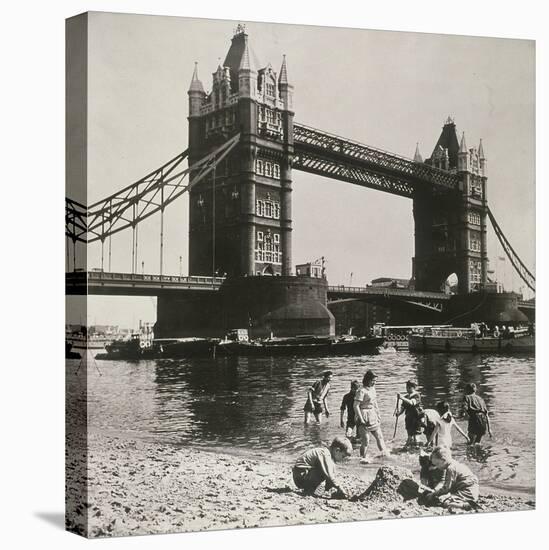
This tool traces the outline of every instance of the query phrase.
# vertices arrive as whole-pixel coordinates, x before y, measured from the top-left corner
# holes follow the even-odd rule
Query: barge
[[[408,334],[409,351],[414,352],[474,353],[533,353],[535,349],[535,336],[524,331],[518,331],[511,335],[494,335],[479,336],[474,328],[457,328],[453,327],[432,329],[424,334]]]

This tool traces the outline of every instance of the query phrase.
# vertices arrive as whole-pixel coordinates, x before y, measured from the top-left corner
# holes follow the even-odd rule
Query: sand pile
[[[417,497],[418,484],[414,480],[414,474],[408,469],[396,466],[388,466],[386,465],[379,468],[373,481],[367,489],[361,494],[357,496],[355,500],[364,501],[371,503],[382,503],[397,502]]]

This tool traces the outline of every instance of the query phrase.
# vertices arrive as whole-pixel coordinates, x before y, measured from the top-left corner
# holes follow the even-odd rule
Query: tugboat
[[[144,350],[151,350],[151,341],[142,340],[140,333],[133,333],[129,339],[121,340],[116,340],[106,346],[107,353],[96,357],[99,359],[113,359],[132,360],[141,359],[144,355]]]

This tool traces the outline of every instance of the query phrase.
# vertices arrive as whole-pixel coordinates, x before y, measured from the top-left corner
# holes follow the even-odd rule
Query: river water
[[[471,450],[460,435],[454,430],[453,456],[470,465],[485,486],[516,492],[533,492],[535,480],[535,366],[533,357],[525,357],[434,354],[428,355],[399,352],[395,354],[356,357],[328,358],[216,358],[128,362],[122,361],[92,361],[87,365],[88,423],[90,429],[181,446],[220,448],[229,452],[261,454],[293,460],[301,451],[342,434],[339,424],[339,410],[342,398],[353,379],[361,380],[366,369],[373,369],[378,376],[376,385],[384,435],[391,452],[388,461],[417,470],[417,454],[401,451],[406,438],[403,416],[399,421],[396,440],[392,441],[395,419],[393,415],[397,391],[405,393],[405,380],[416,379],[426,407],[433,407],[440,400],[448,400],[454,413],[459,413],[464,383],[475,382],[491,413],[493,439],[486,437],[479,449]],[[303,409],[307,387],[329,369],[334,373],[329,400],[332,415],[321,423],[303,426]],[[77,375],[78,361],[68,361],[67,380],[69,393],[82,388],[82,368]],[[373,468],[383,461],[372,442],[368,452],[374,459]],[[463,419],[457,421],[466,432],[467,421]]]

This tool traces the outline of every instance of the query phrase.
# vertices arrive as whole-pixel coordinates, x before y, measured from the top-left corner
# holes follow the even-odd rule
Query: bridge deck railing
[[[111,281],[132,282],[150,282],[152,283],[161,282],[185,284],[201,284],[218,285],[222,284],[225,279],[224,277],[198,276],[188,276],[166,275],[151,274],[127,273],[92,271],[87,272],[88,280],[107,282]]]
[[[440,292],[416,291],[417,290],[382,287],[353,287],[342,285],[335,286],[328,286],[328,294],[348,295],[365,294],[380,296],[408,297],[443,300],[449,300],[450,295]]]

